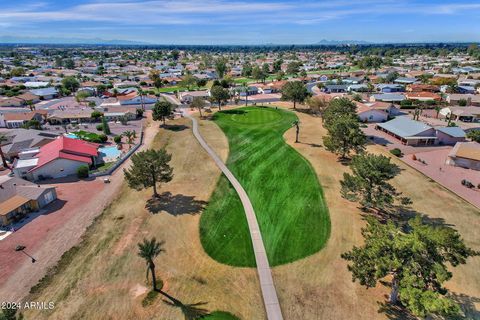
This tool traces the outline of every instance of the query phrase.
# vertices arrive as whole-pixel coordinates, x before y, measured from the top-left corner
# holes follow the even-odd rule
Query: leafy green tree
[[[260,67],[256,66],[253,69],[252,73],[252,77],[256,80],[262,80],[260,81],[264,82],[266,78],[266,74]]]
[[[262,72],[266,75],[268,75],[270,72],[270,65],[268,63],[264,63],[262,66]]]
[[[155,121],[159,120],[163,121],[164,126],[166,122],[166,118],[170,116],[172,114],[173,106],[170,102],[164,100],[162,101],[157,101],[152,111],[153,111],[152,116]]]
[[[69,76],[64,78],[63,78],[61,82],[63,87],[68,90],[72,93],[76,91],[80,86],[80,84],[77,79],[73,76]]]
[[[283,86],[282,91],[282,100],[291,101],[293,102],[293,106],[295,110],[296,108],[296,103],[303,103],[308,96],[309,98],[309,94],[305,85],[300,81],[290,81],[292,82],[288,82]]]
[[[366,142],[366,138],[360,128],[359,123],[357,118],[348,115],[344,115],[332,120],[326,128],[329,133],[322,139],[327,150],[339,155],[343,160],[349,157],[352,151],[359,153],[364,150]]]
[[[81,91],[77,93],[75,97],[77,102],[81,104],[83,102],[85,102],[86,98],[90,97],[90,94],[88,92],[84,91]]]
[[[475,142],[480,143],[480,130],[473,130],[467,133],[467,138],[468,138]]]
[[[155,266],[154,259],[161,253],[165,251],[162,247],[164,246],[165,241],[157,241],[155,237],[154,237],[149,240],[144,238],[142,243],[138,243],[138,250],[139,248],[138,255],[144,259],[147,265],[147,281],[148,279],[148,272],[149,270],[152,277],[152,287],[153,291],[158,291],[155,270]]]
[[[75,64],[73,60],[71,59],[65,59],[63,62],[63,66],[67,69],[73,69],[75,68]]]
[[[111,134],[111,130],[110,129],[107,121],[105,117],[106,116],[102,116],[102,130],[105,135],[109,135]]]
[[[206,105],[206,101],[201,97],[194,97],[192,102],[191,105],[192,108],[196,108],[199,112],[200,117],[202,117],[202,110]]]
[[[224,58],[219,58],[221,59],[217,59],[215,63],[215,69],[219,78],[223,78],[227,70],[227,66],[226,61]]]
[[[352,279],[369,288],[374,287],[385,280],[391,280],[391,290],[389,300],[391,304],[399,303],[416,316],[423,317],[433,314],[438,314],[448,316],[459,314],[460,310],[459,305],[445,295],[449,292],[442,284],[452,278],[452,273],[448,270],[448,266],[455,267],[466,262],[467,258],[479,254],[466,246],[457,231],[449,227],[443,226],[434,226],[423,223],[418,215],[417,217],[409,220],[407,226],[400,227],[391,222],[383,224],[372,217],[367,217],[368,225],[361,231],[364,238],[364,245],[360,247],[354,246],[352,250],[342,254],[342,258],[350,262],[348,268],[352,273]]]
[[[230,97],[229,91],[221,86],[220,85],[216,85],[211,88],[210,91],[211,100],[218,103],[219,110],[221,110],[221,105],[222,103],[227,101]]]
[[[149,74],[149,78],[153,83],[154,87],[158,89],[159,87],[160,89],[163,85],[163,81],[160,76],[160,72],[157,70],[151,70]]]
[[[282,59],[278,59],[274,61],[273,66],[273,72],[277,73],[281,71],[281,67],[283,63],[283,60]]]
[[[16,77],[23,76],[25,73],[25,69],[21,67],[16,67],[18,68],[13,68],[10,72],[10,76],[12,77]]]
[[[185,87],[188,90],[190,90],[192,86],[195,86],[196,84],[196,79],[193,75],[189,74],[186,74],[183,78],[181,82],[180,81],[181,86]]]
[[[101,112],[96,110],[92,112],[90,117],[96,121],[105,115]],[[102,129],[103,131],[103,128]]]
[[[169,163],[171,159],[171,155],[167,153],[165,149],[155,150],[151,149],[135,153],[132,157],[132,165],[128,170],[124,169],[125,177],[130,188],[137,190],[145,189],[153,186],[154,197],[158,197],[157,188],[157,183],[165,183],[171,181],[173,174],[173,170],[170,166]]]
[[[330,101],[328,107],[325,111],[323,117],[324,124],[327,128],[335,119],[341,116],[347,116],[356,117],[356,105],[351,101],[347,98],[341,98],[339,99],[334,99]]]
[[[288,63],[286,71],[287,74],[292,75],[297,75],[299,73],[299,69],[301,65],[302,64],[296,61],[291,61],[293,62]]]
[[[246,62],[243,66],[242,70],[242,74],[243,76],[248,77],[252,76],[253,69],[251,64],[248,62]]]
[[[323,98],[322,98],[314,96],[309,98],[306,101],[307,106],[310,108],[310,112],[314,114],[316,114],[322,117],[328,107],[328,102]]]
[[[382,155],[376,155],[367,153],[363,153],[353,157],[350,167],[352,174],[348,173],[344,173],[341,183],[341,193],[343,197],[351,201],[359,201],[362,206],[366,208],[384,209],[393,205],[396,200],[400,200],[404,204],[409,204],[408,199],[404,197],[400,198],[400,194],[388,181],[392,179],[400,173],[400,168],[395,164],[390,162],[390,158]]]
[[[33,119],[28,121],[23,125],[23,128],[28,129],[30,129],[41,130],[42,128],[40,121],[36,120],[37,119]]]

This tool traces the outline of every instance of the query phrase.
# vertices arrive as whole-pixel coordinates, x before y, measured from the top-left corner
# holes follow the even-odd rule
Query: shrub
[[[108,137],[104,134],[100,134],[102,135],[98,135],[100,136],[98,137],[100,141],[98,142],[105,143],[108,139]]]
[[[122,142],[122,136],[120,135],[114,137],[114,141],[117,145],[118,144]]]
[[[84,165],[83,165],[79,167],[78,166],[77,173],[77,177],[81,179],[86,178],[88,178],[89,174],[89,170],[88,166]]]
[[[401,150],[399,148],[395,148],[391,150],[390,149],[390,153],[395,156],[397,157],[401,157],[403,155]]]
[[[103,125],[102,124],[98,124],[96,127],[97,130],[99,131],[103,131]]]

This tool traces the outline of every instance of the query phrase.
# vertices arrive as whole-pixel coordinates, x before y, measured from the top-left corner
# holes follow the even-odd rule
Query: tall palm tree
[[[144,93],[143,89],[139,88],[138,91],[140,97],[141,105],[142,110],[145,111],[145,106],[144,101],[145,91]]]
[[[2,145],[3,143],[8,141],[8,139],[6,135],[2,133],[0,133],[0,156],[4,167],[7,168],[8,168],[8,164],[7,164],[5,156],[2,149]]]
[[[143,258],[146,262],[147,266],[147,281],[148,279],[148,271],[150,271],[152,278],[152,287],[154,291],[160,291],[157,287],[156,279],[154,258],[158,256],[160,253],[166,251],[162,247],[165,242],[163,241],[157,241],[155,237],[149,240],[145,238],[142,243],[138,243],[138,249],[139,247],[138,255]]]

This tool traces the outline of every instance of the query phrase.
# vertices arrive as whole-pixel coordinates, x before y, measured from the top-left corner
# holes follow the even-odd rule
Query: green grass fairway
[[[274,266],[294,261],[317,252],[325,245],[330,233],[330,222],[322,190],[315,173],[308,161],[286,143],[283,138],[283,133],[290,128],[296,117],[293,113],[279,109],[256,107],[250,107],[215,113],[214,119],[229,139],[230,152],[227,164],[248,193],[254,207],[261,230],[270,264]],[[237,266],[256,266],[246,219],[241,203],[235,191],[226,178],[222,176],[208,206],[202,215],[200,225],[201,240],[205,250],[213,258],[222,263]]]
[[[202,318],[202,319],[207,320],[239,320],[239,318],[227,312],[220,311],[216,311],[212,313]]]

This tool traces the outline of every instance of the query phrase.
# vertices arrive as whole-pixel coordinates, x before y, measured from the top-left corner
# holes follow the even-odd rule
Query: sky
[[[458,0],[320,0],[295,1],[289,0],[117,0],[0,0],[0,36],[67,39],[72,38],[140,41],[155,44],[313,44],[323,40],[360,40],[379,43],[418,42],[463,42],[480,41],[480,0]]]

